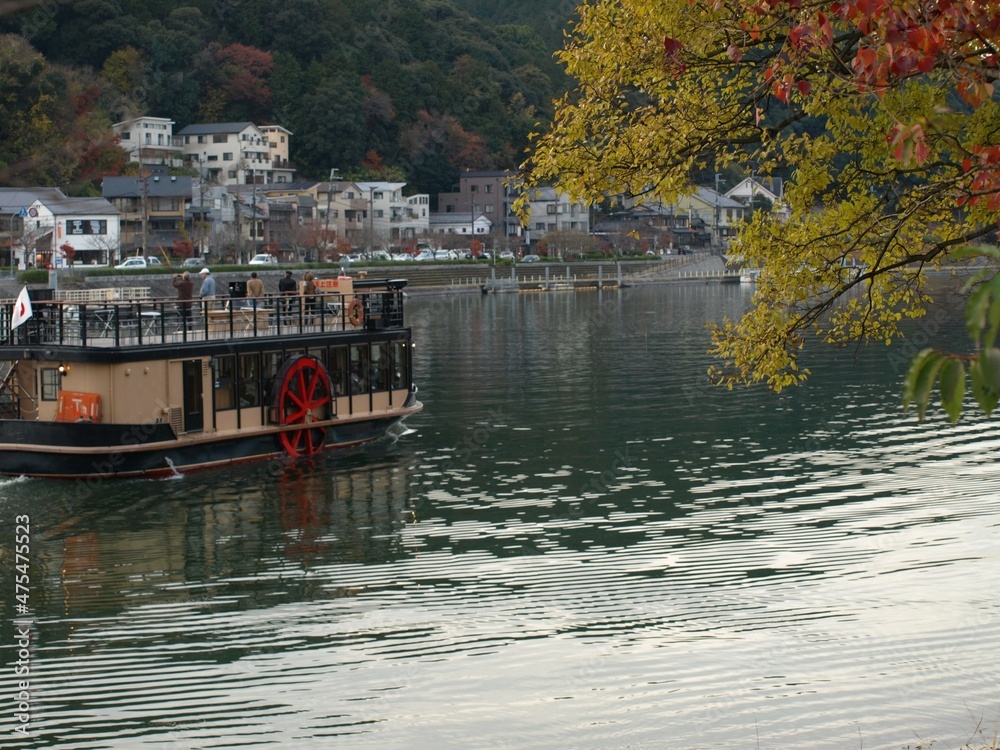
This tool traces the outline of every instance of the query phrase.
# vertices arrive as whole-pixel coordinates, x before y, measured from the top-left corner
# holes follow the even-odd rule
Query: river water
[[[976,746],[1000,726],[1000,681],[995,654],[1000,636],[1000,432],[993,421],[971,414],[953,427],[935,413],[922,425],[899,409],[900,380],[912,347],[841,351],[810,345],[811,382],[776,396],[758,389],[728,392],[706,385],[707,320],[740,313],[749,302],[747,287],[710,284],[649,287],[603,292],[411,298],[407,307],[417,343],[415,367],[425,410],[378,444],[298,466],[268,463],[162,481],[123,481],[94,486],[20,479],[0,483],[2,640],[5,747],[154,748],[878,748]],[[31,737],[16,733],[13,527],[19,514],[31,520]],[[961,341],[961,328],[943,311],[912,329],[913,340]]]

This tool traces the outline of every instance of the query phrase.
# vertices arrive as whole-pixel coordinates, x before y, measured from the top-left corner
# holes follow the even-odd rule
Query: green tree
[[[553,127],[538,138],[527,169],[529,185],[555,181],[572,196],[598,201],[605,193],[650,193],[668,202],[691,190],[691,175],[708,168],[722,171],[735,166],[761,175],[785,174],[789,221],[758,210],[739,238],[741,256],[762,270],[752,310],[739,321],[727,321],[714,329],[714,353],[723,361],[711,374],[722,385],[762,382],[777,390],[808,377],[797,361],[810,329],[829,342],[892,341],[902,319],[923,316],[927,305],[926,270],[949,260],[957,250],[995,233],[1000,214],[1000,107],[993,97],[1000,21],[994,3],[798,2],[764,4],[751,0],[723,4],[691,0],[598,0],[581,7],[581,19],[561,59],[577,84],[558,104]]]

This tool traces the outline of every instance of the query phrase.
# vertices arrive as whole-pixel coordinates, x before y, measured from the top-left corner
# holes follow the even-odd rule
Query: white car
[[[268,253],[256,254],[249,262],[249,265],[277,265],[278,261],[276,257]]]
[[[114,267],[117,270],[136,270],[145,269],[151,267],[161,267],[162,265],[158,259],[154,257],[149,257],[135,256],[127,259]]]

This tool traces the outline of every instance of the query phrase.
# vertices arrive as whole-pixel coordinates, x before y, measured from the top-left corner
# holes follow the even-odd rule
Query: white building
[[[291,181],[294,173],[285,159],[276,163],[271,156],[271,133],[267,134],[251,122],[192,124],[179,131],[178,136],[182,138],[185,158],[192,166],[202,171],[202,177],[208,181],[227,185],[250,184],[262,184]],[[282,128],[283,133],[286,143],[290,132]]]
[[[357,186],[365,193],[369,202],[368,230],[371,235],[371,246],[385,249],[388,245],[398,245],[405,241],[427,233],[429,229],[429,195],[419,195],[407,197],[402,194],[407,183],[391,182],[357,182]]]
[[[783,198],[783,181],[779,178],[760,180],[748,177],[726,192],[726,196],[746,206],[750,206],[758,197],[765,197],[772,205],[772,212],[776,214],[783,220],[787,220],[790,212]]]
[[[126,153],[128,160],[145,164],[165,165],[171,167],[181,167],[184,163],[183,139],[173,134],[174,121],[167,118],[145,116],[113,124],[113,130],[118,137],[120,146]]]
[[[273,178],[270,182],[281,183],[290,183],[294,181],[295,173],[289,160],[289,148],[292,132],[278,125],[265,125],[260,127],[260,131],[268,138],[269,153],[273,171]]]
[[[68,198],[58,191],[38,197],[24,209],[22,235],[14,247],[15,261],[20,269],[31,263],[37,267],[61,267],[68,264],[64,248],[72,248],[74,264],[105,264],[117,254],[120,238],[119,212],[110,202],[102,198]]]
[[[452,212],[448,213],[432,213],[430,217],[429,234],[445,234],[464,235],[472,239],[474,234],[477,238],[485,240],[487,235],[491,232],[493,224],[483,213],[479,213],[473,221],[473,214]]]
[[[542,187],[533,190],[529,204],[529,212],[526,219],[527,238],[528,242],[536,242],[551,232],[575,232],[590,234],[590,214],[588,206],[584,203],[571,201],[568,196],[551,187]]]

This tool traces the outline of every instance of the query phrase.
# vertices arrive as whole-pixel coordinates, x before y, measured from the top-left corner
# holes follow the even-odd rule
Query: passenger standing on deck
[[[307,314],[311,316],[316,316],[317,310],[316,285],[314,281],[314,276],[312,272],[307,272],[304,277],[302,292],[306,308]]]
[[[186,324],[189,317],[193,298],[193,287],[194,283],[190,276],[189,272],[185,271],[182,275],[174,275],[172,282],[173,286],[178,290],[177,296],[178,302],[177,307],[183,321]]]
[[[280,280],[278,286],[279,293],[286,298],[283,305],[286,312],[291,313],[294,308],[291,297],[298,294],[298,285],[292,275],[292,270],[285,271],[285,277]]]
[[[252,300],[251,305],[256,310],[258,306],[258,301],[264,294],[265,289],[263,281],[259,279],[256,272],[252,272],[251,277],[246,284],[247,297]]]
[[[200,272],[202,283],[200,291],[200,297],[202,301],[204,310],[213,304],[216,297],[216,283],[208,268],[203,268]]]
[[[263,281],[259,279],[256,272],[252,272],[250,280],[247,283],[247,294],[248,298],[261,298],[264,294],[264,285]]]

